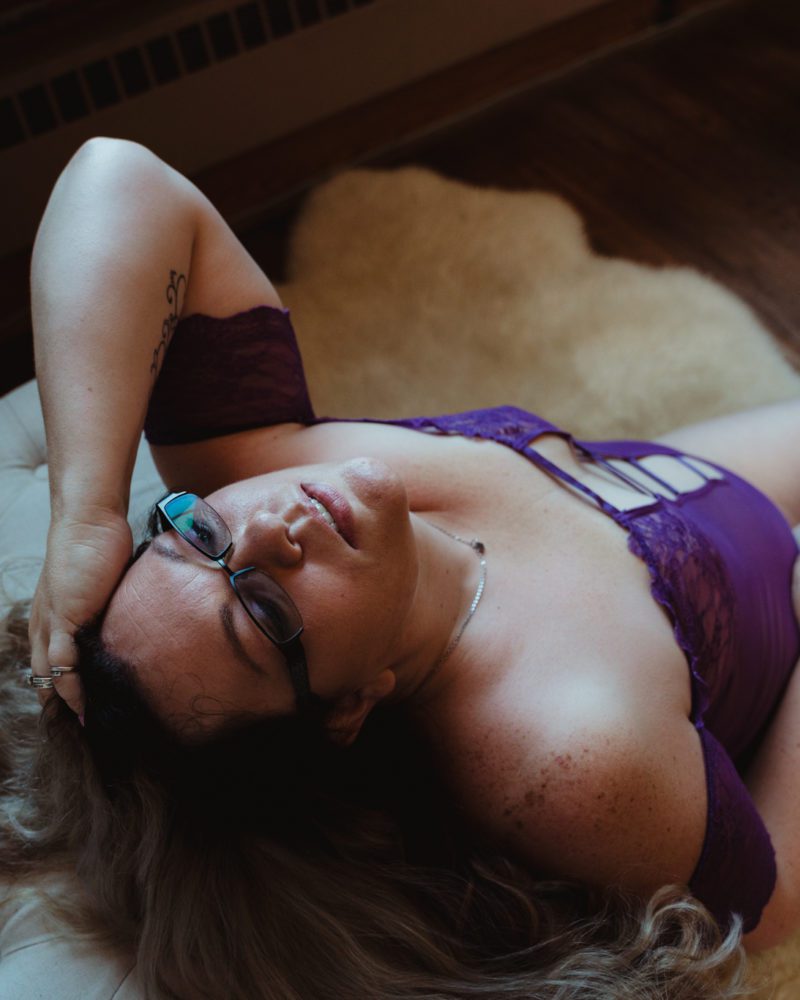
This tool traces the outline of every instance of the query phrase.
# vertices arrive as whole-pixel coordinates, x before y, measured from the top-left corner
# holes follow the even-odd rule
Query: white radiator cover
[[[53,184],[64,165],[82,142],[94,135],[120,136],[143,143],[188,176],[260,145],[519,38],[543,26],[601,5],[605,0],[378,0],[347,12],[184,76],[73,122],[28,139],[0,153],[0,189],[6,193],[0,237],[0,256],[30,246]],[[231,0],[207,0],[118,34],[102,37],[1,79],[0,95],[11,95],[97,60],[233,8]]]

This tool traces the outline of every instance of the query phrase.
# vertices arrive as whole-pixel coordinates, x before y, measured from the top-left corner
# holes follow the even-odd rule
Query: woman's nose
[[[250,564],[268,571],[270,565],[285,568],[295,566],[302,558],[302,549],[298,543],[290,537],[289,530],[290,526],[285,519],[278,514],[265,511],[260,511],[253,514],[243,522],[240,529],[233,539],[234,545],[232,554],[238,569]]]

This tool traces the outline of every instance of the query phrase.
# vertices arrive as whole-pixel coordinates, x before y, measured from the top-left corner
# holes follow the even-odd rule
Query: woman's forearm
[[[57,180],[36,236],[31,267],[32,314],[36,368],[47,433],[51,502],[54,513],[68,513],[88,505],[126,514],[131,476],[149,397],[170,338],[182,310],[190,269],[196,217],[191,202],[173,179],[174,171],[143,146],[118,139],[92,139],[78,151]]]
[[[751,944],[760,949],[780,942],[800,924],[800,663],[795,669],[777,713],[753,762],[743,778],[770,835],[776,854],[778,881],[773,899],[765,910],[761,925],[751,934]]]

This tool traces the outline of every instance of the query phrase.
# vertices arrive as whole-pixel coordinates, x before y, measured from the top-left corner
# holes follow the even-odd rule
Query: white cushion
[[[20,906],[11,909],[11,916],[6,914],[0,936],[0,997],[4,1000],[117,1000],[143,1000],[144,995],[138,985],[133,970],[134,960],[132,956],[101,948],[97,945],[78,941],[59,931],[45,920],[42,907],[36,900],[27,900]]]
[[[44,557],[49,519],[49,487],[44,424],[36,382],[32,380],[0,398],[0,610],[10,600],[32,596]],[[165,491],[145,441],[141,439],[132,480],[129,519],[137,539],[143,528],[147,511]]]

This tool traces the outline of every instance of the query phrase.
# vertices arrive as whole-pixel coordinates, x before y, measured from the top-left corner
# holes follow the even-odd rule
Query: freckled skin
[[[590,764],[591,755],[598,752],[597,746],[583,745],[573,751],[553,752],[548,755],[529,786],[513,797],[506,796],[506,804],[502,811],[502,817],[508,825],[508,830],[518,832],[535,830],[537,825],[536,816],[542,817],[542,822],[546,822],[548,804],[553,796],[558,801],[572,786],[576,809],[590,813],[599,808],[600,812],[591,818],[591,826],[599,842],[621,811],[624,800],[631,801],[622,787],[606,788],[587,794],[583,792],[582,775]],[[568,829],[563,832],[564,843],[569,844],[570,836]]]

